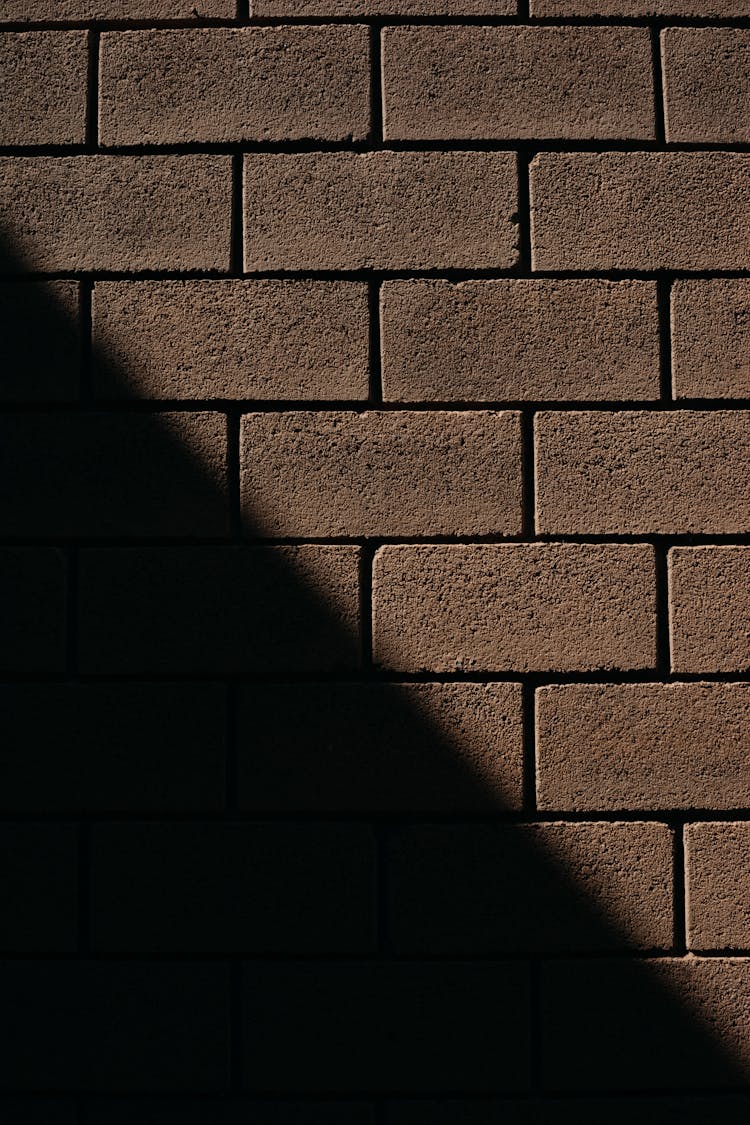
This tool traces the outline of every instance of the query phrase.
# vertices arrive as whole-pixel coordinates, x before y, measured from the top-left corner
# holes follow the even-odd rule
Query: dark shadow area
[[[3,887],[0,1082],[8,1125],[377,1125],[556,1125],[567,1122],[746,1122],[750,1051],[750,959],[720,974],[718,958],[678,960],[669,897],[674,856],[670,825],[622,823],[606,839],[623,843],[618,876],[607,875],[601,841],[587,823],[545,824],[528,803],[533,676],[520,683],[393,681],[371,664],[369,606],[373,545],[254,547],[252,525],[240,526],[237,475],[238,406],[161,413],[162,405],[94,399],[91,376],[103,359],[89,353],[90,284],[81,289],[82,342],[76,343],[69,283],[43,285],[17,280],[2,287],[4,351],[0,445],[2,740]],[[662,878],[638,881],[638,858],[662,855]],[[109,361],[108,382],[128,381]],[[6,246],[0,274],[15,272]]]

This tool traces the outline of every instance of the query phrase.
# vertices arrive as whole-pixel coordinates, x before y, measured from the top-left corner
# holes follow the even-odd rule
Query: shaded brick
[[[1,755],[3,783],[0,805],[6,812],[113,811],[215,811],[223,808],[226,760],[225,731],[226,697],[222,686],[201,684],[111,684],[91,685],[63,683],[0,685],[0,708],[4,717]]]
[[[244,688],[240,694],[238,727],[240,807],[257,811],[464,811],[522,807],[522,744],[521,687],[516,684],[291,684]]]
[[[121,20],[234,18],[236,14],[236,0],[5,0],[2,19],[30,21]]]
[[[3,363],[0,381],[0,400],[14,402],[37,401],[65,401],[77,398],[81,357],[80,350],[80,331],[79,284],[68,281],[37,283],[21,281],[0,285],[0,336],[3,348]]]
[[[569,670],[653,667],[655,655],[654,563],[650,546],[562,544],[511,544],[505,545],[412,546],[385,547],[376,554],[374,586],[374,650],[377,663],[401,671],[417,672]]]
[[[750,281],[746,279],[717,279],[709,280],[679,280],[674,283],[671,295],[672,373],[674,395],[678,398],[750,398],[750,362],[747,357],[750,350]]]
[[[750,32],[737,28],[669,28],[662,32],[661,41],[663,64],[666,137],[668,142],[745,142],[750,140],[750,128],[747,123],[750,106],[750,79],[748,75],[748,60],[750,56]]]
[[[674,548],[669,555],[670,623],[672,666],[673,672],[735,672],[750,669],[750,604],[746,593],[750,579],[750,549],[741,547]]]
[[[85,139],[87,88],[87,33],[82,31],[62,32],[41,32],[3,33],[0,37],[0,95],[5,111],[0,121],[0,145],[82,144]]]
[[[366,399],[368,394],[368,310],[366,286],[358,283],[299,280],[177,280],[95,284],[93,300],[93,319],[96,354],[95,388],[101,396],[174,399],[207,398],[307,400]]]
[[[747,872],[750,865],[750,822],[732,823],[699,823],[687,825],[685,831],[686,916],[688,949],[696,950],[735,948],[750,948],[750,890],[747,884]]]
[[[381,290],[383,351],[382,366],[383,393],[387,401],[468,401],[653,399],[659,396],[658,323],[655,286],[652,282],[581,280],[505,280],[450,282],[439,280],[386,281]]]
[[[52,271],[228,269],[230,248],[230,157],[199,155],[157,155],[123,156],[79,155],[56,157],[0,157],[0,187],[13,221],[11,232],[19,270]]]
[[[714,1097],[708,1096],[633,1098],[585,1098],[506,1100],[473,1099],[469,1101],[445,1098],[437,1102],[424,1099],[387,1103],[385,1125],[499,1125],[574,1125],[632,1125],[633,1121],[657,1122],[661,1125],[706,1125],[707,1121],[718,1120],[723,1125],[746,1125],[750,1108],[750,1099],[741,1096],[729,1097],[720,1094]],[[143,1125],[151,1125],[150,1119]]]
[[[176,824],[116,824],[95,826],[92,836],[92,944],[95,949],[118,952],[246,952],[371,952],[375,943],[375,839],[367,827],[344,825],[265,825],[195,822]]]
[[[0,421],[0,515],[5,533],[32,537],[65,536],[217,536],[227,533],[226,460],[226,418],[218,413],[199,413],[137,415],[67,414],[6,415]],[[24,489],[18,489],[18,475],[23,475]]]
[[[412,16],[455,15],[516,15],[516,0],[251,0],[253,15],[270,17],[281,16],[305,17],[336,16],[378,16],[389,15]]]
[[[647,30],[638,28],[488,27],[387,27],[383,33],[384,136],[393,139],[514,139],[518,138],[653,139],[654,131],[651,42]]]
[[[244,1024],[242,1040],[246,1089],[298,1091],[409,1090],[522,1090],[528,1087],[528,970],[523,963],[366,963],[324,964],[293,963],[246,965],[244,972]]]
[[[582,823],[511,826],[462,825],[405,827],[390,833],[387,884],[389,895],[390,939],[398,954],[480,954],[636,947],[644,949],[670,947],[673,934],[672,873],[672,831],[664,824]]]
[[[750,454],[750,411],[658,411],[542,412],[535,418],[536,477],[536,531],[557,534],[730,534],[750,531],[750,479],[746,470]]]
[[[245,269],[250,270],[422,269],[435,267],[508,268],[516,262],[517,223],[515,213],[517,190],[516,156],[512,153],[468,152],[381,152],[341,153],[252,154],[245,157]]]
[[[79,1118],[77,1105],[74,1101],[56,1102],[46,1099],[41,1101],[35,1100],[8,1100],[4,1098],[2,1104],[4,1125],[78,1125]]]
[[[62,553],[51,549],[5,548],[0,551],[0,670],[8,672],[32,673],[61,671],[65,661],[65,641],[66,569]]]
[[[386,536],[508,534],[521,532],[521,460],[519,415],[508,412],[316,412],[245,415],[241,432],[241,487],[243,508],[248,518],[247,532],[273,537],[360,537]]]
[[[0,882],[3,892],[3,911],[0,920],[0,949],[7,952],[69,952],[75,950],[77,941],[77,899],[78,831],[75,825],[40,823],[0,824]]]
[[[179,549],[142,548],[83,551],[80,563],[80,667],[88,673],[184,673],[211,677],[223,674],[275,674],[290,670],[311,672],[359,666],[359,549],[354,547],[303,546],[278,548],[186,547]]]
[[[87,1114],[90,1125],[134,1125],[134,1120],[140,1125],[247,1125],[250,1120],[255,1125],[374,1125],[375,1118],[372,1106],[365,1102],[343,1101],[266,1101],[256,1100],[233,1101],[208,1099],[194,1100],[170,1099],[166,1101],[147,1101],[130,1098],[123,1102],[97,1100],[87,1107]],[[24,1120],[17,1125],[27,1125]]]
[[[364,139],[369,129],[369,45],[367,27],[291,27],[215,28],[137,31],[102,35],[100,134],[103,145],[169,144],[202,142]]]
[[[618,153],[542,153],[530,165],[532,248],[534,270],[655,270],[660,269],[701,270],[746,269],[750,264],[750,155],[726,152]]]
[[[666,959],[650,961],[614,960],[559,962],[546,966],[542,980],[542,1080],[547,1088],[562,1090],[597,1090],[698,1089],[715,1086],[736,1086],[747,1081],[750,1070],[750,959]]]
[[[0,993],[11,1034],[4,1036],[0,1065],[0,1081],[7,1087],[18,1089],[107,1091],[134,1088],[141,1091],[216,1091],[226,1088],[228,1065],[228,966],[206,963],[46,961],[9,961],[0,965]]]
[[[583,684],[541,688],[537,697],[537,798],[540,809],[594,811],[745,808],[750,804],[750,769],[747,753],[750,725],[748,684],[688,683],[638,684]]]

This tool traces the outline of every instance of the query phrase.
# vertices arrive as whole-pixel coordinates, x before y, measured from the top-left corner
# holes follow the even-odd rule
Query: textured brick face
[[[746,592],[750,575],[750,550],[743,547],[673,548],[669,557],[670,615],[672,666],[675,672],[746,672],[750,667],[750,606]]]
[[[667,139],[677,142],[747,142],[750,138],[747,118],[750,107],[750,77],[748,73],[748,58],[750,54],[750,32],[735,28],[672,28],[662,33]]]
[[[750,398],[750,283],[747,279],[678,280],[673,287],[671,297],[672,341],[672,370],[674,394],[678,398]]]
[[[87,91],[87,36],[84,31],[66,32],[0,33],[0,94],[4,107],[0,130],[0,144],[22,146],[52,144],[82,144],[85,138]]]

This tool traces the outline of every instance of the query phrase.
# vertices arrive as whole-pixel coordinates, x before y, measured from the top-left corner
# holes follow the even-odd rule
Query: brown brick
[[[671,296],[673,390],[676,398],[750,398],[750,364],[747,358],[750,347],[750,281],[743,279],[715,279],[709,280],[681,280],[674,283]]]
[[[366,400],[368,393],[368,310],[366,286],[358,283],[299,280],[177,280],[95,284],[93,300],[93,319],[96,354],[95,388],[101,396],[173,399],[209,398],[307,400]]]
[[[82,31],[4,33],[0,35],[0,96],[4,109],[0,122],[0,145],[82,144],[85,138],[87,91],[87,33]]]
[[[666,136],[668,142],[747,142],[750,138],[750,126],[747,121],[750,110],[750,80],[747,61],[750,56],[750,31],[734,28],[669,28],[662,32],[661,43],[663,64]]]
[[[542,533],[567,534],[633,534],[742,533],[750,530],[750,479],[746,470],[750,454],[750,411],[549,412],[536,415],[535,433],[537,470],[537,530]]]
[[[228,534],[228,508],[225,475],[227,441],[225,416],[217,413],[104,414],[86,413],[7,414],[0,419],[0,518],[5,533],[29,537],[193,536],[214,537]],[[18,487],[19,475],[24,480],[23,490]]]
[[[414,17],[419,16],[464,15],[516,15],[516,0],[251,0],[253,15],[270,17],[285,16],[299,17],[354,16],[385,16],[390,15]]]
[[[747,0],[530,0],[530,14],[534,16],[561,17],[579,17],[596,16],[634,18],[648,16],[721,17],[735,18],[750,15],[750,5]]]
[[[653,667],[655,656],[654,566],[652,549],[644,546],[561,544],[511,544],[507,545],[405,546],[384,547],[376,554],[374,589],[374,646],[377,663],[403,672],[574,670]]]
[[[652,282],[581,280],[500,280],[453,283],[441,280],[387,281],[382,288],[382,379],[385,399],[401,401],[468,401],[654,399],[659,395],[658,323],[655,286]]]
[[[742,808],[750,804],[750,766],[746,749],[750,735],[750,685],[710,683],[643,684],[587,684],[547,687],[538,692],[537,729],[538,801],[540,808],[583,811],[656,810],[707,808],[723,809]]]
[[[508,152],[396,152],[382,151],[362,154],[346,153],[251,154],[245,157],[245,269],[250,270],[341,270],[366,268],[420,269],[445,267],[508,268],[516,262],[517,223],[515,213],[517,194],[516,156]]]
[[[77,397],[80,378],[80,296],[78,283],[68,281],[36,282],[16,281],[0,285],[0,335],[3,351],[2,373],[0,377],[0,400],[13,402],[44,401],[68,401]]]
[[[341,812],[362,811],[401,812],[428,811],[455,812],[520,809],[522,804],[522,725],[520,685],[504,683],[358,684],[269,684],[245,688],[240,696],[238,724],[240,807],[256,812],[295,810]]]
[[[521,531],[521,467],[519,415],[509,412],[315,412],[246,414],[241,423],[241,486],[247,533],[271,537],[373,537],[433,535],[513,534]]]
[[[750,1075],[750,959],[709,958],[668,958],[652,960],[614,959],[559,961],[545,966],[541,982],[543,1087],[557,1090],[667,1090],[745,1086]],[[704,1120],[724,1122],[721,1102],[717,1102]],[[668,1121],[658,1110],[652,1121]]]
[[[38,271],[228,269],[230,245],[230,157],[189,155],[115,156],[83,155],[59,157],[0,157],[0,186],[9,214],[13,215],[12,237],[20,268]]]
[[[685,833],[686,920],[688,948],[692,950],[750,949],[750,888],[746,877],[750,864],[750,822],[731,823],[698,823],[686,825]]]
[[[387,880],[391,944],[399,954],[478,954],[632,948],[668,948],[673,942],[672,878],[673,852],[672,832],[666,825],[639,823],[582,823],[526,825],[429,825],[400,827],[389,833]]]
[[[532,257],[534,269],[549,270],[671,269],[692,270],[746,269],[750,264],[750,154],[721,152],[640,153],[543,153],[535,158],[530,168],[532,211]]]
[[[102,36],[100,134],[103,145],[167,144],[200,142],[364,139],[369,129],[369,46],[368,28],[347,26],[176,29],[108,33]]]
[[[672,670],[676,672],[736,672],[750,670],[750,603],[747,592],[750,588],[750,549],[741,547],[673,548],[669,556],[670,622],[672,661]]]
[[[221,675],[282,674],[286,672],[318,672],[357,667],[360,662],[359,629],[359,548],[336,546],[309,546],[274,548],[217,547],[141,548],[82,551],[79,570],[80,592],[79,661],[85,673]]]
[[[654,134],[651,44],[647,30],[638,28],[607,28],[430,26],[385,28],[383,41],[384,135],[393,139],[513,139],[517,138],[652,139]]]
[[[35,21],[132,20],[234,18],[236,14],[236,0],[5,0],[1,19],[12,21]]]

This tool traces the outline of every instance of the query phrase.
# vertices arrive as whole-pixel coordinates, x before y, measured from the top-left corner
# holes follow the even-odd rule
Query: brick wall
[[[0,9],[0,181],[2,200],[0,439],[0,888],[0,1119],[16,1125],[525,1125],[746,1122],[750,1114],[750,597],[750,2],[735,0],[325,0],[157,0],[4,0]]]

